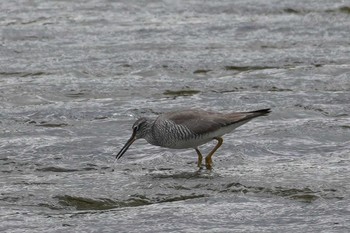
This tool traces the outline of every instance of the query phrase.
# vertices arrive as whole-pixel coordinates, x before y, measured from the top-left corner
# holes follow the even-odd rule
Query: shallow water
[[[350,3],[345,1],[311,1],[307,3],[293,3],[289,1],[225,1],[213,2],[191,1],[79,1],[34,1],[1,2],[0,27],[1,31],[0,60],[0,207],[1,231],[6,232],[242,232],[350,232],[350,139],[350,57]],[[224,111],[243,111],[269,107],[273,110],[269,116],[256,119],[224,137],[224,143],[214,156],[214,168],[212,172],[196,169],[196,154],[194,150],[171,150],[152,146],[141,140],[134,143],[123,157],[115,164],[114,157],[130,136],[132,123],[140,116],[155,116],[160,112],[190,107]],[[214,143],[201,147],[204,152],[209,151]]]

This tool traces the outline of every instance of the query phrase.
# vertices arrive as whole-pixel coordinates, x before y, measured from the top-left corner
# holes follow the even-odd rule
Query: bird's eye
[[[134,126],[133,129],[134,131],[138,131],[139,128],[138,125]]]

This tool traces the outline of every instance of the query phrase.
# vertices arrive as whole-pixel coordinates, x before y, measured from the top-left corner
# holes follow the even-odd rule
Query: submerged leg
[[[222,144],[223,143],[223,139],[220,137],[215,137],[214,140],[215,138],[218,142],[217,144],[209,154],[205,157],[206,167],[207,169],[211,170],[212,166],[212,158],[211,158],[212,156],[216,151]]]
[[[201,153],[198,148],[195,148],[196,151],[198,156],[198,157],[197,165],[200,169],[202,164],[202,159],[203,157]]]

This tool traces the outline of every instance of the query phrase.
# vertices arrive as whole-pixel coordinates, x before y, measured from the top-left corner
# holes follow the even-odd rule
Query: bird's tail
[[[255,117],[267,115],[272,111],[268,108],[269,109],[264,109],[248,112],[254,114],[251,116]]]
[[[243,122],[242,123],[241,125],[248,122],[249,121],[257,117],[262,116],[268,115],[270,113],[270,109],[263,109],[254,111],[246,112],[238,112],[230,114],[231,116],[231,122],[228,124],[235,124],[239,122]]]

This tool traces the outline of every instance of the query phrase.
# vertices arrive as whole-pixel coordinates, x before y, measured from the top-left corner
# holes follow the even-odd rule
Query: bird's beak
[[[134,131],[132,135],[130,138],[120,151],[116,156],[117,161],[119,159],[120,159],[130,146],[136,139],[136,134]]]

